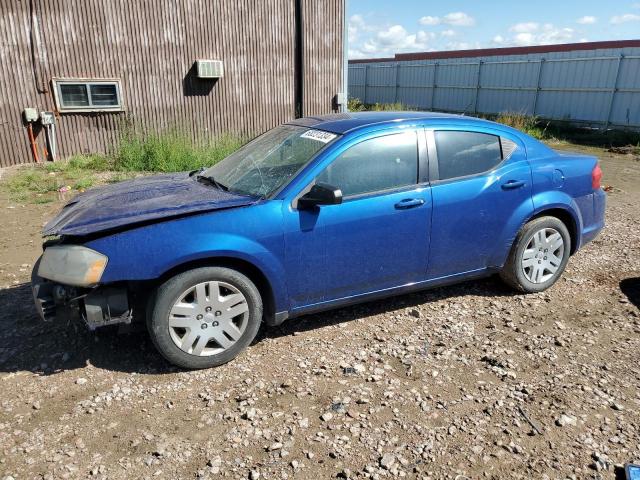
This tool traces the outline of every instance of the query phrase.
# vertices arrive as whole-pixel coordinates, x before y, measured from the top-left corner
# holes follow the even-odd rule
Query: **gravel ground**
[[[60,205],[18,205],[0,197],[3,229],[0,235],[0,478],[243,478],[259,479],[303,478],[617,478],[625,461],[640,461],[640,226],[640,161],[629,156],[602,154],[605,182],[611,184],[606,228],[597,240],[572,257],[565,275],[550,291],[532,295],[515,295],[494,278],[308,316],[262,332],[254,344],[236,360],[220,368],[193,372],[175,370],[158,356],[144,332],[119,335],[110,330],[89,333],[72,325],[43,325],[36,319],[27,282],[39,245],[39,227]]]

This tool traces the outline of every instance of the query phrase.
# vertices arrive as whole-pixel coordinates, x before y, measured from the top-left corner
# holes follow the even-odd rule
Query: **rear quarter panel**
[[[583,235],[591,229],[599,229],[602,222],[602,214],[598,215],[595,208],[594,193],[592,186],[592,171],[598,162],[597,158],[584,155],[559,153],[551,150],[536,158],[530,158],[532,170],[534,215],[549,209],[558,208],[563,209],[570,213],[574,220],[577,232],[576,249],[584,243]]]

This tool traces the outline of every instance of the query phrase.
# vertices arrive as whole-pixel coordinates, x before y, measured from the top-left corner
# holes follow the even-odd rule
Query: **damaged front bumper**
[[[35,264],[32,274],[31,281],[32,291],[36,308],[41,319],[47,322],[67,319],[80,318],[91,331],[103,326],[118,324],[131,324],[132,314],[129,299],[129,294],[126,286],[106,285],[89,288],[81,288],[57,283],[41,277],[38,274],[39,261]]]

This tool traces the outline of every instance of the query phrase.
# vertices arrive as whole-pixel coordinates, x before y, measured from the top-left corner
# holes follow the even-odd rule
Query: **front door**
[[[365,139],[343,151],[314,179],[341,189],[343,194],[343,204],[322,206],[312,210],[300,210],[290,207],[285,212],[285,240],[289,291],[293,309],[368,293],[417,282],[426,279],[431,218],[431,191],[427,183],[418,183],[418,154],[417,131],[387,134]]]

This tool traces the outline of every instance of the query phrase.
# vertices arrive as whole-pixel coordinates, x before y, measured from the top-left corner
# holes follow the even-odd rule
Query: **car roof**
[[[496,126],[494,122],[462,115],[434,112],[400,111],[401,112],[383,111],[381,112],[352,112],[315,116],[304,117],[290,121],[289,124],[318,129],[339,134],[345,134],[355,130],[373,126],[380,126],[386,124],[397,124],[412,123],[418,121],[426,123],[445,120],[449,123],[477,124],[487,126]]]

